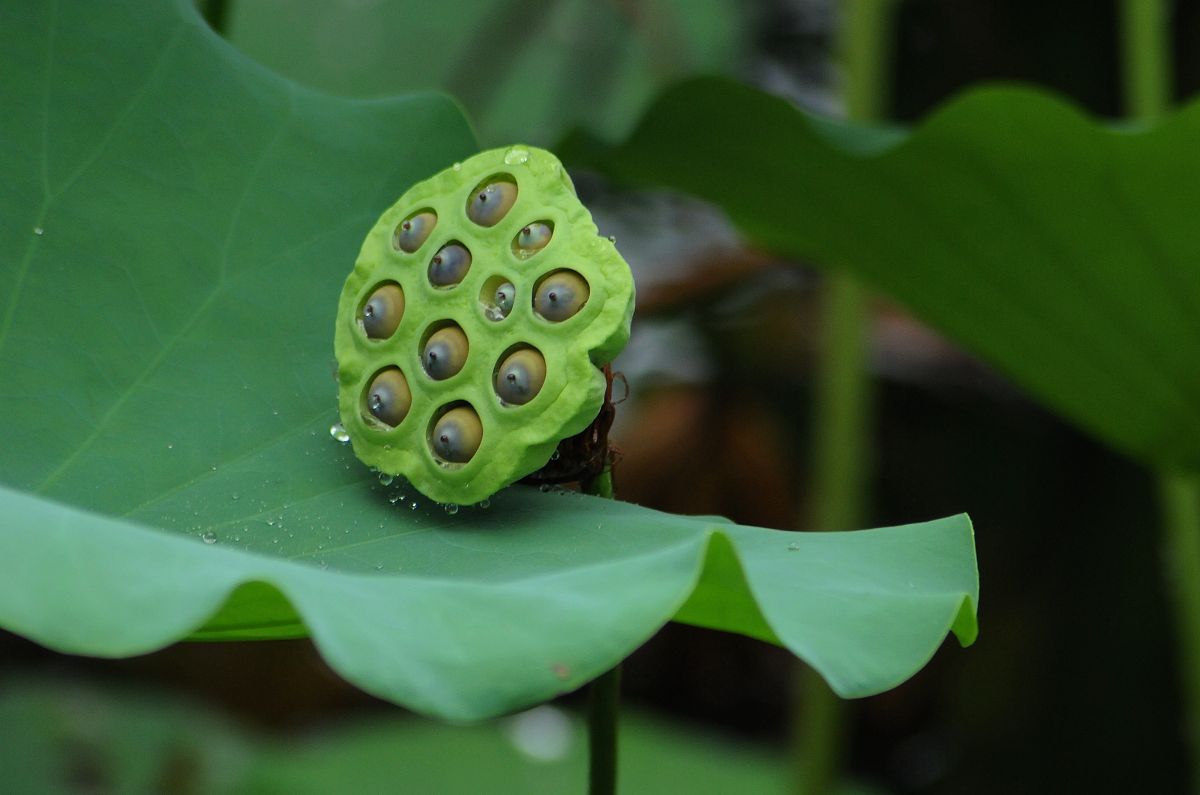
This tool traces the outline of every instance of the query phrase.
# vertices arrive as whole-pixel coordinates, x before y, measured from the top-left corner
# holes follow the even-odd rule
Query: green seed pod
[[[404,310],[404,297],[402,289],[396,283],[389,283],[381,286],[373,292],[361,310],[361,321],[364,331],[368,338],[378,340],[386,339],[394,333],[402,318]]]
[[[574,316],[581,310],[588,300],[590,292],[587,282],[578,274],[568,270],[560,270],[550,274],[539,282],[534,298],[534,310],[543,317],[554,322],[561,322]]]
[[[556,157],[541,149],[516,147],[481,153],[410,188],[368,234],[341,295],[335,336],[341,420],[360,460],[382,472],[403,476],[430,499],[457,504],[475,503],[546,465],[562,439],[584,431],[603,406],[606,381],[600,367],[612,360],[628,340],[634,295],[631,273],[611,242],[600,235]],[[400,319],[390,335],[367,323],[362,311],[386,285],[395,285],[404,301]],[[431,268],[433,257],[454,243],[470,254],[471,262],[451,288]],[[393,412],[399,390],[391,384],[399,376],[410,391],[406,412]],[[369,404],[375,385],[392,389],[381,393],[376,412]]]
[[[430,282],[436,287],[447,287],[456,285],[464,279],[471,265],[472,259],[470,252],[459,243],[449,243],[441,248],[430,261],[428,272]]]
[[[546,379],[546,363],[544,358],[538,351],[528,348],[521,348],[506,357],[497,370],[494,381],[495,391],[506,404],[522,405],[532,400],[540,391]]]
[[[437,224],[438,219],[436,214],[427,210],[418,212],[402,221],[396,228],[393,243],[394,247],[402,251],[411,253],[416,251],[430,235]]]
[[[422,363],[429,376],[437,380],[448,379],[461,371],[466,361],[469,350],[468,339],[460,327],[452,325],[440,329],[431,334],[422,348]]]
[[[459,406],[444,413],[437,421],[430,435],[429,443],[435,455],[445,462],[459,464],[467,463],[476,453],[481,445],[483,437],[483,428],[478,414],[469,406]]]
[[[388,426],[398,426],[406,418],[411,406],[411,393],[406,379],[401,371],[393,366],[378,373],[372,381],[365,396],[366,410],[378,420]]]

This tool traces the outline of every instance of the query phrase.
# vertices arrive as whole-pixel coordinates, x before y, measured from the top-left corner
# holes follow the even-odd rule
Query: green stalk
[[[620,664],[590,683],[587,718],[589,738],[589,795],[614,795],[616,790],[618,718],[621,668]],[[583,492],[612,500],[614,494],[611,469],[607,469],[599,475],[584,482]]]
[[[590,686],[588,714],[589,748],[589,795],[613,795],[616,790],[618,716],[621,667],[617,666],[593,681]]]
[[[1192,791],[1200,791],[1200,784],[1197,780],[1196,762],[1200,760],[1200,476],[1160,472],[1160,494],[1165,534],[1165,573],[1168,589],[1174,603],[1177,626],[1179,665],[1185,701],[1185,738],[1192,757],[1194,782]]]
[[[1185,737],[1192,764],[1192,791],[1200,793],[1200,476],[1163,471],[1158,474],[1160,503],[1164,528],[1165,579],[1169,595],[1174,604],[1180,674],[1183,679]],[[1170,72],[1171,56],[1168,4],[1163,0],[1121,0],[1122,77],[1127,110],[1130,117],[1151,123],[1165,114],[1170,107],[1173,90]]]
[[[867,296],[861,285],[848,273],[834,272],[827,279],[823,301],[823,332],[816,386],[814,428],[815,475],[810,526],[818,530],[839,530],[859,527],[865,513],[870,432],[870,385],[866,365]],[[892,5],[891,0],[843,0],[839,46],[845,66],[845,102],[848,118],[870,122],[882,118],[887,101],[886,72],[890,54],[889,39]],[[846,708],[819,675],[805,666],[799,676],[794,728],[797,791],[803,795],[824,795],[832,790],[840,776],[848,718]]]
[[[1122,0],[1121,11],[1122,80],[1127,114],[1133,118],[1149,121],[1161,116],[1169,107],[1172,93],[1169,65],[1171,61],[1168,34],[1169,15],[1164,0]]]

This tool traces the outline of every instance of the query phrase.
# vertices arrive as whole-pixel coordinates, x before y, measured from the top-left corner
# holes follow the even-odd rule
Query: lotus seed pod
[[[546,363],[544,357],[534,349],[523,348],[514,352],[504,359],[497,371],[494,382],[496,392],[506,404],[522,405],[529,402],[539,393],[546,379]]]
[[[590,292],[587,282],[575,272],[561,270],[550,274],[539,283],[534,299],[534,309],[540,315],[550,321],[561,322],[574,316],[581,310],[588,300]]]
[[[431,259],[428,272],[430,282],[436,287],[446,287],[456,285],[464,279],[471,265],[472,258],[470,253],[465,247],[458,243],[451,243],[442,247]]]
[[[425,369],[432,379],[442,380],[452,377],[461,371],[466,361],[469,349],[468,339],[459,326],[447,326],[436,331],[427,339],[422,351],[422,361]]]
[[[469,199],[467,212],[468,217],[476,223],[486,227],[495,226],[503,219],[515,203],[518,193],[516,184],[503,180],[497,180],[478,188]]]
[[[340,298],[335,335],[340,418],[358,459],[385,474],[402,476],[427,497],[445,503],[474,504],[547,465],[562,439],[581,433],[595,420],[603,405],[606,382],[600,367],[612,360],[628,341],[634,296],[632,275],[611,241],[602,236],[574,192],[569,177],[552,153],[531,147],[484,151],[411,187],[368,233]],[[384,286],[394,285],[404,302],[391,333],[375,318],[390,317],[396,294]],[[457,245],[470,256],[469,266],[432,259]]]
[[[366,406],[371,415],[387,426],[398,426],[406,418],[411,406],[411,394],[406,378],[398,368],[392,367],[382,371],[372,380],[366,395]]]
[[[522,228],[514,241],[514,251],[520,258],[525,259],[545,248],[552,238],[553,230],[549,224],[542,222],[535,222]]]
[[[438,219],[436,214],[428,211],[421,211],[402,221],[396,228],[394,236],[394,247],[408,253],[416,252],[430,235],[437,224]]]
[[[402,318],[404,310],[404,297],[402,289],[396,283],[389,283],[381,286],[373,292],[363,307],[361,320],[364,331],[369,338],[377,340],[387,339],[394,333]]]
[[[449,410],[438,419],[431,434],[430,443],[435,454],[443,461],[460,464],[468,462],[476,453],[481,445],[483,436],[483,427],[478,415],[470,406],[461,406]]]

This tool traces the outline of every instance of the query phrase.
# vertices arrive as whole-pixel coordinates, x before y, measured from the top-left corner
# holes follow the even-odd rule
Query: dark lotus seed
[[[362,324],[367,336],[372,339],[387,339],[394,333],[402,318],[405,304],[403,290],[396,284],[390,283],[377,288],[371,295],[362,310]]]
[[[527,403],[537,395],[544,384],[546,376],[546,363],[544,358],[538,351],[526,348],[518,350],[508,356],[499,367],[495,377],[494,386],[497,393],[505,403],[520,405]]]
[[[573,271],[561,270],[549,275],[539,283],[534,299],[534,310],[548,320],[558,322],[568,319],[580,311],[589,298],[590,292],[587,282]]]
[[[421,355],[426,372],[435,380],[443,380],[451,377],[461,371],[465,363],[469,348],[468,340],[463,331],[457,326],[448,326],[433,333],[426,342]]]
[[[366,399],[368,409],[373,416],[385,424],[393,427],[399,425],[407,415],[411,406],[411,394],[405,377],[399,369],[393,367],[380,372],[371,383]]]
[[[460,406],[446,412],[436,423],[431,436],[431,444],[434,452],[439,458],[452,463],[467,463],[479,449],[482,439],[483,431],[481,422],[476,412],[468,406]]]
[[[431,260],[428,271],[429,280],[436,287],[446,287],[456,285],[462,281],[471,265],[472,257],[469,251],[459,243],[451,243],[442,247]]]
[[[395,247],[407,253],[415,252],[422,245],[432,232],[437,223],[437,216],[433,212],[425,211],[413,215],[401,222],[396,229],[393,242]]]
[[[487,227],[493,226],[500,222],[515,203],[517,195],[517,187],[514,183],[506,181],[498,181],[489,184],[475,191],[468,202],[467,213],[469,219],[478,224]]]
[[[547,223],[537,222],[526,226],[517,234],[516,247],[527,254],[537,253],[549,243],[552,236],[552,229]]]

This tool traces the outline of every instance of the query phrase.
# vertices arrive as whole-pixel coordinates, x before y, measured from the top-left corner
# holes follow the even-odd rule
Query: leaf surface
[[[1200,104],[1193,104],[1153,129],[1115,129],[1097,124],[1063,101],[1029,89],[991,88],[972,91],[947,104],[911,132],[842,123],[808,115],[783,100],[722,79],[699,79],[678,85],[661,96],[628,140],[611,148],[575,135],[560,154],[570,163],[591,165],[628,181],[677,189],[720,205],[752,241],[775,252],[853,271],[995,365],[1040,399],[1111,445],[1145,461],[1170,466],[1200,467],[1200,234],[1193,215],[1200,202]]]
[[[7,148],[0,155],[0,577],[0,625],[58,650],[111,657],[144,653],[181,639],[262,639],[310,635],[335,670],[370,692],[431,715],[468,720],[502,713],[577,687],[611,667],[672,618],[780,642],[814,664],[847,697],[877,692],[905,680],[931,656],[952,626],[964,643],[972,641],[978,589],[970,525],[965,516],[889,530],[805,536],[676,516],[582,496],[512,488],[483,507],[448,512],[396,484],[385,487],[328,434],[336,414],[331,349],[337,297],[366,230],[407,185],[474,151],[470,130],[451,101],[431,94],[368,102],[339,100],[309,92],[256,67],[206,29],[186,1],[171,3],[31,4],[7,11],[0,32],[0,97]]]

